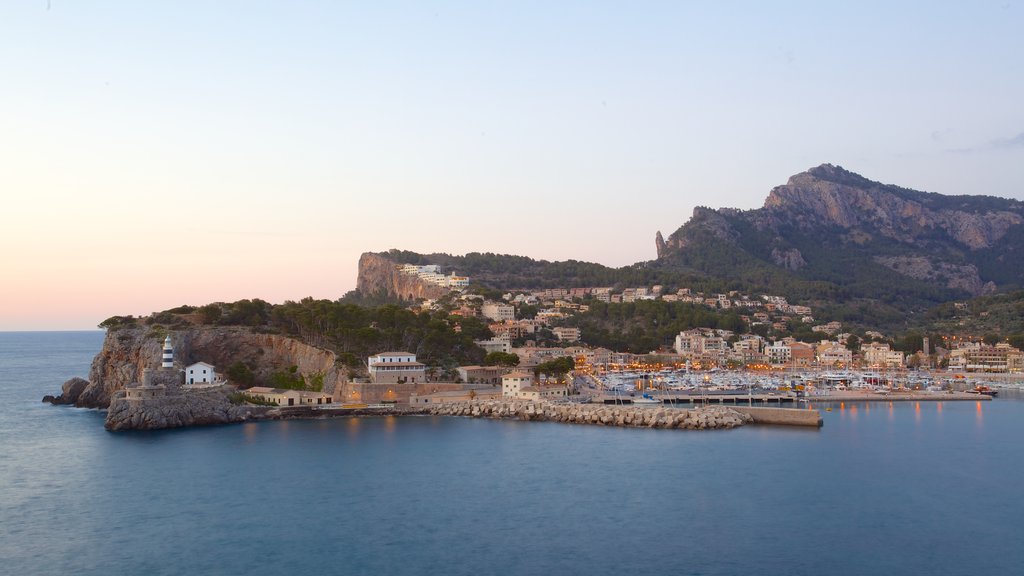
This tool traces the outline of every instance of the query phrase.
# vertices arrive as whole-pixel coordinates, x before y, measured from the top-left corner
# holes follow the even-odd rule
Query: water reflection
[[[250,444],[255,442],[257,435],[258,428],[258,424],[254,422],[243,423],[242,428],[243,436],[246,443]]]
[[[983,427],[984,416],[983,413],[982,402],[977,400],[976,405],[976,423],[979,428]]]
[[[357,417],[348,418],[345,428],[346,434],[350,440],[354,440],[359,437],[362,426],[362,419]]]
[[[916,423],[920,424],[921,420],[921,411],[920,402],[915,402],[914,410],[915,414],[915,423]]]

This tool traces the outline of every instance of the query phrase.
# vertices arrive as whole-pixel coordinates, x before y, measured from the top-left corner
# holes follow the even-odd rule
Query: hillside
[[[750,294],[775,294],[814,308],[817,320],[838,320],[850,326],[897,331],[928,325],[924,313],[940,304],[1024,288],[1024,202],[988,196],[948,196],[875,182],[837,166],[825,164],[791,177],[786,184],[772,189],[759,210],[696,207],[690,219],[667,238],[656,233],[657,260],[616,268],[578,261],[551,262],[519,256],[478,253],[457,256],[446,254],[422,254],[398,250],[365,256],[360,262],[359,285],[403,300],[417,293],[396,279],[384,262],[440,265],[450,272],[470,276],[475,285],[500,290],[609,286],[614,287],[664,285],[668,292],[681,287],[710,293],[734,290]]]
[[[395,273],[395,264],[438,264],[446,271],[470,277],[473,285],[502,291],[605,286],[618,287],[660,284],[672,287],[690,287],[712,291],[724,289],[727,283],[695,271],[654,266],[649,261],[620,268],[614,268],[595,263],[572,260],[551,262],[522,256],[488,253],[469,253],[461,256],[443,253],[421,254],[409,251],[395,249],[382,253],[364,253],[359,260],[357,291],[366,296],[382,293],[401,300],[409,300],[408,294],[415,295],[422,290],[412,277]],[[391,267],[385,266],[383,262],[391,262]]]
[[[791,177],[787,184],[773,189],[760,209],[748,210],[696,208],[691,219],[666,239],[657,234],[658,268],[694,271],[735,283],[742,289],[761,289],[810,303],[836,319],[891,328],[917,324],[916,315],[937,304],[1024,286],[1024,202],[985,196],[946,196],[877,183],[828,163]]]

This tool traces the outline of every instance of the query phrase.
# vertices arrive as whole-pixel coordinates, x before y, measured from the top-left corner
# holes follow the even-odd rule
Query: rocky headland
[[[243,327],[223,327],[198,326],[170,331],[174,342],[175,365],[180,368],[199,361],[210,363],[221,373],[237,361],[252,367],[255,377],[264,379],[274,372],[296,367],[296,373],[304,378],[322,381],[322,390],[330,395],[345,379],[344,369],[339,369],[336,356],[333,352],[312,346],[290,337],[259,332]],[[100,351],[93,360],[88,379],[73,378],[64,383],[61,395],[44,397],[44,401],[88,408],[108,408],[116,393],[135,383],[142,382],[144,370],[159,367],[163,340],[167,332],[142,326],[109,330]]]

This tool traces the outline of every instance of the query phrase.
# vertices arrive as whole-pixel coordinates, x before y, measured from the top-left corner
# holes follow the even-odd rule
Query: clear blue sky
[[[113,314],[143,314],[181,304],[259,297],[276,302],[308,296],[335,298],[354,287],[358,254],[395,247],[423,252],[489,251],[621,265],[654,258],[654,231],[669,233],[686,221],[695,205],[757,208],[772,187],[812,166],[829,161],[880,181],[947,194],[987,194],[1024,199],[1024,6],[1019,2],[437,2],[253,2],[32,0],[0,4],[0,185],[6,206],[0,211],[1,329],[86,328]]]

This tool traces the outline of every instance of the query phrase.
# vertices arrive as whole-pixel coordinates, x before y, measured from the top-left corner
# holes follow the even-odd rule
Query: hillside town
[[[766,369],[805,368],[837,369],[856,368],[892,370],[941,367],[968,372],[1024,372],[1024,353],[1004,342],[988,344],[952,336],[948,342],[930,342],[925,336],[920,350],[912,354],[892,349],[884,334],[871,330],[858,337],[844,330],[840,322],[815,323],[812,307],[789,303],[785,297],[774,295],[749,295],[736,292],[707,294],[684,288],[666,294],[662,286],[632,287],[616,290],[609,287],[583,288],[560,288],[505,293],[499,302],[465,291],[469,278],[442,275],[437,266],[406,266],[403,272],[456,288],[448,279],[458,278],[460,290],[452,300],[451,314],[484,318],[495,337],[476,342],[487,351],[517,354],[526,368],[553,357],[571,356],[593,365],[626,365],[652,361],[662,361],[697,368],[745,368]],[[696,328],[678,333],[670,348],[651,351],[647,354],[630,354],[579,345],[580,328],[562,325],[560,321],[588,310],[587,299],[608,303],[626,303],[649,300],[690,303],[714,310],[741,310],[740,319],[751,329],[751,333],[740,334],[724,329]],[[755,333],[757,326],[766,327],[765,333],[784,330],[793,320],[809,325],[811,330],[822,337],[817,342],[803,342],[790,337],[774,339]],[[537,346],[538,337],[546,331],[558,343],[554,346]],[[424,301],[421,307],[434,310],[443,304],[438,301]],[[524,309],[535,311],[532,317],[524,318],[519,312]]]

